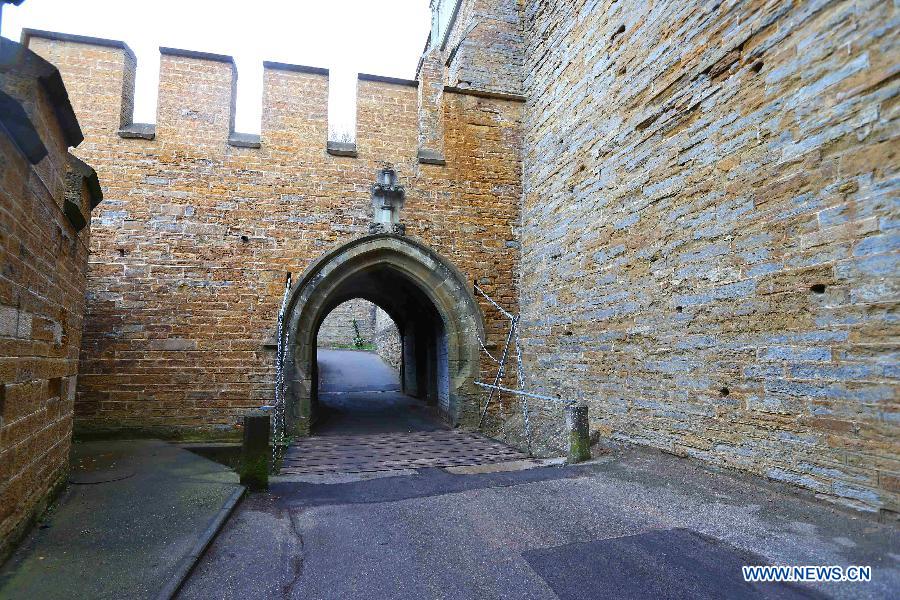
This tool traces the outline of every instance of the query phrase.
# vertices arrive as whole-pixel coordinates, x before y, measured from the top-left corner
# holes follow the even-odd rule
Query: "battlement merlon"
[[[310,160],[313,154],[321,156],[324,152],[328,133],[328,122],[329,70],[322,68],[276,62],[264,61],[261,136],[271,153],[284,155],[286,160],[299,155]],[[309,140],[320,140],[320,144],[310,144]]]
[[[88,143],[94,138],[115,135],[117,131],[131,124],[133,115],[136,57],[132,50],[122,41],[39,30],[26,28],[22,31],[21,44],[47,60],[59,69]]]
[[[180,144],[186,144],[197,147],[226,144],[234,131],[237,72],[234,60],[231,56],[164,47],[160,47],[160,73],[156,133],[163,140],[178,140]]]

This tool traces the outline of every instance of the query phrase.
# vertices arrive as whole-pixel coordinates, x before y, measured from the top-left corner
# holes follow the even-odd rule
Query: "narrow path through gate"
[[[354,473],[421,468],[477,465],[527,459],[524,454],[478,433],[455,430],[439,430],[407,433],[387,433],[367,435],[312,437],[302,439],[291,446],[284,457],[281,474]]]

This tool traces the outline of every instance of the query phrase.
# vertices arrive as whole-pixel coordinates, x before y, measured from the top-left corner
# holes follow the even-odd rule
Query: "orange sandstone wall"
[[[274,384],[274,349],[265,345],[273,335],[287,272],[298,274],[325,251],[368,232],[371,211],[370,188],[378,169],[390,164],[408,191],[402,216],[408,235],[429,245],[512,308],[517,299],[513,274],[517,268],[516,228],[520,193],[520,102],[448,93],[441,105],[446,165],[422,164],[417,160],[419,111],[417,82],[363,78],[359,79],[356,157],[331,155],[326,151],[328,75],[323,70],[268,63],[264,73],[262,130],[257,148],[230,144],[236,72],[230,58],[166,50],[161,61],[159,110],[155,130],[127,124],[134,59],[123,43],[31,33],[29,47],[60,67],[87,136],[79,155],[95,166],[104,184],[105,207],[94,216],[86,318],[75,420],[79,430],[133,429],[156,434],[229,433],[243,410],[272,401]],[[502,342],[502,326],[495,311],[484,309],[489,344]]]
[[[32,521],[45,508],[55,489],[65,481],[68,469],[77,370],[85,298],[89,228],[85,226],[92,206],[100,199],[86,182],[91,169],[71,161],[67,148],[80,142],[82,136],[56,71],[52,66],[13,42],[0,38],[0,563]]]

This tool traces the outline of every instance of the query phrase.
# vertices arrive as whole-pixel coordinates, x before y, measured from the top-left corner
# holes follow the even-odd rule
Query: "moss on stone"
[[[591,458],[590,441],[588,436],[579,434],[576,430],[569,433],[569,447],[568,462],[572,463],[582,462]]]
[[[269,463],[268,456],[263,455],[249,456],[245,454],[242,458],[239,471],[241,484],[245,485],[249,490],[254,491],[264,490],[268,489]]]

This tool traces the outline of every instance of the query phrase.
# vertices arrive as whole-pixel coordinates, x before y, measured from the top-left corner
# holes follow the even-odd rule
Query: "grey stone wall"
[[[376,306],[375,310],[374,343],[377,353],[383,360],[394,368],[398,370],[400,369],[402,357],[401,348],[401,341],[398,329],[386,312]]]
[[[461,0],[456,20],[443,46],[443,53],[446,63],[446,83],[452,86],[518,94],[522,93],[523,45],[520,2],[516,0]]]
[[[803,486],[825,499],[865,510],[900,510],[900,466],[897,383],[898,215],[898,5],[885,1],[728,3],[530,0],[525,3],[526,108],[524,154],[521,301],[526,387],[590,404],[592,433],[616,442],[633,442]],[[557,428],[551,421],[535,425],[550,433]]]
[[[354,348],[357,332],[364,345],[371,347],[374,341],[375,312],[376,307],[373,303],[360,299],[355,299],[343,303],[336,307],[323,321],[318,333],[317,342],[318,347],[327,348]]]

